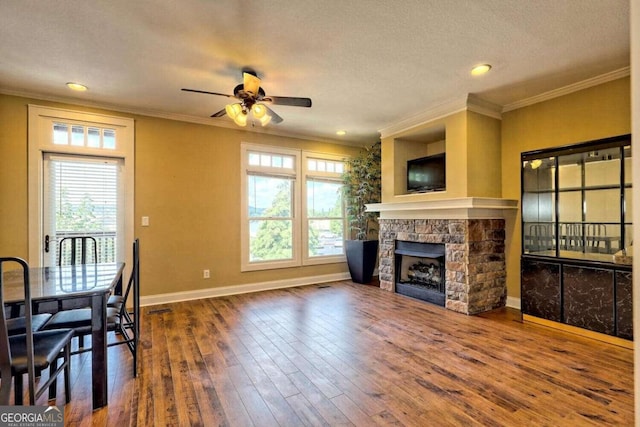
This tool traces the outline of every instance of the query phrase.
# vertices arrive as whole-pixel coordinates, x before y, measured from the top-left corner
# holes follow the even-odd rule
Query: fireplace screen
[[[441,263],[439,259],[410,256],[402,256],[400,271],[400,276],[399,278],[401,283],[408,283],[425,286],[435,289],[440,289],[443,282]]]

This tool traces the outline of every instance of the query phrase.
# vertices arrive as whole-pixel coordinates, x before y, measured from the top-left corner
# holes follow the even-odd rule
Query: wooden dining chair
[[[139,339],[139,309],[140,305],[139,278],[140,257],[139,252],[140,244],[137,238],[133,244],[133,264],[131,274],[126,287],[122,296],[117,296],[116,306],[107,307],[107,330],[122,336],[118,339],[107,344],[108,346],[127,345],[132,354],[133,362],[133,376],[137,378],[137,367],[138,363],[137,354]],[[92,314],[90,308],[80,308],[78,309],[65,310],[57,312],[44,327],[44,329],[71,328],[74,332],[74,336],[82,337],[91,334],[91,324]],[[77,354],[92,350],[88,347],[82,346],[71,354]],[[133,301],[131,312],[127,306],[128,299],[131,294]]]
[[[64,371],[65,391],[65,400],[67,404],[70,400],[70,345],[73,334],[72,329],[56,329],[45,331],[34,331],[32,312],[32,307],[29,272],[29,266],[23,259],[15,257],[1,257],[0,262],[0,400],[0,405],[8,405],[9,401],[12,376],[14,380],[14,405],[23,405],[23,375],[28,374],[29,404],[34,405],[36,400],[45,390],[49,389],[49,399],[55,399],[57,387],[57,376]],[[19,265],[22,269],[24,293],[24,333],[10,336],[5,317],[3,266],[7,263],[14,263]],[[49,367],[49,378],[36,389],[36,376]],[[62,358],[63,362],[58,365],[58,358]]]

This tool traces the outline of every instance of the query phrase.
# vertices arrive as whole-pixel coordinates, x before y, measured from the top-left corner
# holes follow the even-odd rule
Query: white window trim
[[[346,262],[346,255],[339,255],[308,257],[308,231],[306,225],[308,221],[306,205],[306,176],[317,178],[335,177],[335,175],[316,171],[307,171],[307,158],[314,158],[338,161],[344,161],[344,156],[322,153],[308,152],[297,149],[290,149],[281,147],[241,143],[241,216],[241,271],[254,271],[304,266]],[[249,226],[247,188],[248,166],[248,153],[257,151],[272,154],[280,154],[294,156],[295,160],[293,184],[294,188],[293,213],[293,256],[292,260],[255,262],[249,262]],[[259,167],[250,167],[251,171],[261,172]],[[345,230],[343,235],[346,236],[346,215],[345,218]],[[273,169],[262,171],[274,173]]]
[[[319,256],[311,257],[308,255],[309,251],[307,246],[308,242],[308,227],[304,224],[308,224],[307,207],[307,186],[306,184],[307,178],[335,179],[337,174],[318,171],[309,171],[307,168],[309,158],[338,161],[343,162],[345,157],[343,156],[321,153],[310,152],[302,151],[302,177],[301,181],[302,193],[302,221],[301,225],[302,231],[302,248],[303,254],[302,261],[302,265],[316,265],[334,263],[346,262],[346,257],[344,254],[340,255]],[[344,213],[344,200],[343,203],[343,214],[344,221],[343,238],[347,231],[346,226],[347,219]]]
[[[29,217],[28,221],[29,249],[29,263],[34,266],[41,266],[43,262],[40,246],[43,233],[42,203],[43,199],[42,187],[43,177],[43,153],[71,154],[122,159],[124,163],[124,215],[125,245],[121,253],[125,254],[125,261],[128,266],[132,266],[132,251],[128,250],[128,242],[134,242],[134,166],[135,162],[134,135],[134,119],[34,105],[29,104],[28,109],[29,118],[28,131],[28,203]],[[107,149],[60,145],[53,144],[53,138],[51,138],[52,124],[57,121],[88,126],[109,127],[116,130],[118,143],[115,150]]]
[[[241,143],[241,166],[240,170],[241,176],[241,271],[254,271],[272,269],[295,267],[301,265],[301,239],[298,225],[301,211],[300,172],[301,159],[299,150],[295,150],[278,147]],[[292,214],[293,222],[292,238],[293,242],[293,257],[289,260],[285,260],[254,262],[249,262],[249,227],[247,187],[248,167],[248,156],[249,152],[262,152],[272,154],[278,154],[289,155],[294,157],[293,185],[293,210]],[[261,172],[261,171],[259,167],[251,167],[251,171]],[[269,173],[273,173],[274,169],[264,169],[262,172]]]

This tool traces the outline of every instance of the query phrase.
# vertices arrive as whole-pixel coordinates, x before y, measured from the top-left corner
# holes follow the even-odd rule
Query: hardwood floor
[[[72,401],[65,409],[67,425],[215,426],[392,425],[421,426],[526,426],[633,425],[633,378],[632,351],[539,326],[519,323],[519,313],[506,309],[470,317],[372,287],[343,282],[147,307],[143,310],[141,371],[136,381],[131,378],[131,357],[124,346],[109,349],[109,407],[91,412],[89,355],[73,357]],[[63,395],[60,383],[59,402]]]

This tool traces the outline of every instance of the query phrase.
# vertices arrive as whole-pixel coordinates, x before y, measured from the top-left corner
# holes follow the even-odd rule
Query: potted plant
[[[377,259],[378,245],[378,212],[367,212],[365,204],[381,202],[381,143],[378,141],[370,147],[366,147],[356,156],[346,160],[346,169],[342,176],[343,186],[343,195],[346,206],[349,228],[350,240],[346,240],[345,245],[347,261],[352,280],[357,283],[370,283]]]

